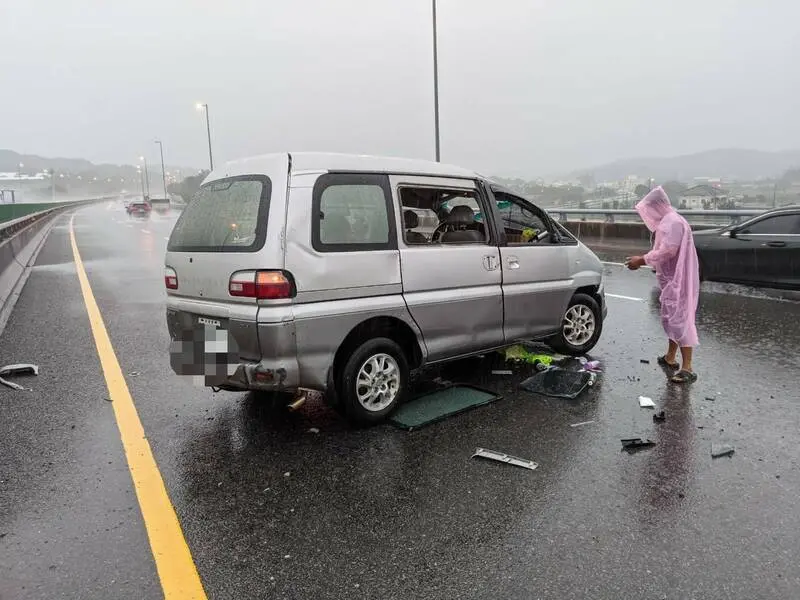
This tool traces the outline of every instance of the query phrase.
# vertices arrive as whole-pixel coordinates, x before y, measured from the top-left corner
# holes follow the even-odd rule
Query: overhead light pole
[[[145,184],[146,193],[146,197],[149,198],[150,196],[149,179],[149,175],[146,158],[143,155],[138,158],[143,162],[144,166],[144,175],[146,186]]]
[[[204,111],[206,116],[207,134],[208,146],[209,160],[210,170],[214,171],[213,170],[213,165],[212,148],[211,141],[210,124],[209,109],[207,103],[197,103],[196,106],[197,110]]]
[[[166,198],[168,198],[167,191],[166,179],[164,159],[163,150],[163,143],[159,140],[155,140],[155,143],[159,145],[160,150],[160,154],[162,175],[162,181],[164,196]]]
[[[432,0],[432,20],[433,42],[433,68],[434,72],[433,76],[434,90],[434,117],[435,139],[435,158],[436,162],[440,162],[440,133],[439,110],[438,69],[437,25],[436,0]]]

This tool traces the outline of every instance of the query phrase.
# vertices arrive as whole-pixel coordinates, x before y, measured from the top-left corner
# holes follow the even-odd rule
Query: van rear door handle
[[[777,248],[786,246],[786,243],[782,241],[773,241],[766,244],[765,243],[766,246],[773,247]]]
[[[516,256],[509,256],[507,262],[509,269],[519,269],[520,267],[518,259]]]

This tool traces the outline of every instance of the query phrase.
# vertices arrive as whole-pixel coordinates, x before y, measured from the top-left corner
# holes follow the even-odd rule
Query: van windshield
[[[201,187],[184,209],[174,228],[168,244],[168,251],[187,252],[255,252],[263,246],[266,236],[267,220],[271,188],[271,181],[266,176],[240,176],[213,181]]]

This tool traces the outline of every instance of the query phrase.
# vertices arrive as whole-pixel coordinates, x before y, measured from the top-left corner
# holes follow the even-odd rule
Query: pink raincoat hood
[[[640,201],[635,206],[635,208],[646,225],[651,232],[655,232],[662,220],[666,215],[675,211],[666,193],[660,185],[652,190]]]

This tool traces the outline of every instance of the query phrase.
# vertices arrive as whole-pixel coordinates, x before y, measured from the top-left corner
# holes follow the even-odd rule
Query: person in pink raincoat
[[[629,257],[626,263],[629,269],[635,270],[645,265],[651,266],[655,271],[661,292],[660,299],[662,324],[669,340],[667,353],[657,359],[660,365],[676,372],[671,379],[675,383],[690,383],[698,380],[692,364],[693,348],[699,344],[695,321],[700,285],[698,261],[691,228],[688,223],[673,207],[663,188],[659,186],[648,193],[635,207],[640,216],[650,231],[655,233],[653,249],[643,256]],[[681,364],[677,364],[677,353],[680,348]]]

